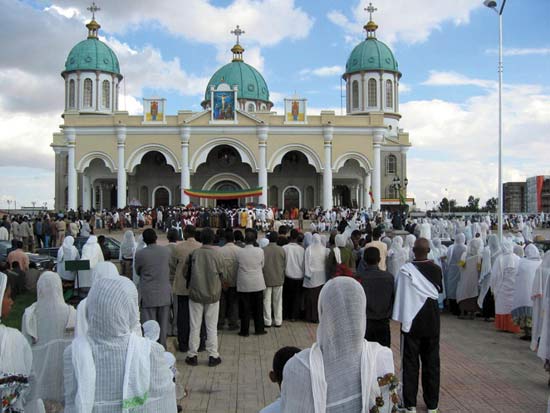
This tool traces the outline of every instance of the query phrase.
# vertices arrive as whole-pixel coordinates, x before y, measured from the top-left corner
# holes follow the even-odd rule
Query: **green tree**
[[[468,198],[467,203],[467,207],[468,211],[473,212],[479,212],[479,206],[480,198],[476,198],[472,195],[471,194]]]
[[[492,197],[487,200],[484,209],[485,210],[488,212],[496,212],[498,204],[498,200],[496,197]]]

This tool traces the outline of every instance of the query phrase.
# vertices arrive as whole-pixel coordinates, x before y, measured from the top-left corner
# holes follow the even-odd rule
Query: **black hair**
[[[18,240],[16,245],[18,249],[22,249],[23,247],[23,242],[19,240]]]
[[[244,241],[244,237],[243,233],[239,230],[235,230],[233,234],[234,234],[234,237],[235,241]]]
[[[357,238],[361,237],[361,231],[356,229],[357,230],[353,230],[351,234],[351,238]]]
[[[232,229],[229,228],[224,231],[224,237],[227,243],[234,242],[235,240],[234,234]]]
[[[272,243],[276,244],[278,239],[278,234],[274,231],[272,231],[267,234],[268,241],[269,239],[270,243]]]
[[[380,256],[380,251],[375,247],[368,247],[370,248],[366,248],[363,255],[363,259],[365,260],[368,265],[378,265],[380,261],[381,257]]]
[[[256,242],[257,238],[257,234],[255,230],[250,230],[246,232],[245,238],[245,242],[247,245],[252,244],[252,245]]]
[[[290,231],[290,235],[289,237],[291,241],[295,241],[297,240],[299,235],[299,231],[295,229],[293,229]]]
[[[281,225],[279,228],[278,233],[281,235],[286,235],[288,232],[288,227],[285,225]]]
[[[381,228],[377,227],[375,228],[374,228],[372,236],[374,240],[379,240],[382,235],[383,232]]]
[[[144,243],[147,245],[153,244],[155,243],[157,239],[157,235],[154,229],[153,228],[149,228],[145,230],[144,230],[142,235]]]
[[[185,225],[183,233],[184,233],[184,237],[185,239],[190,238],[196,238],[196,230],[195,226],[191,225]]]
[[[274,354],[273,361],[273,372],[278,383],[282,383],[283,379],[283,371],[286,364],[293,356],[301,351],[298,347],[287,346],[280,349]]]
[[[214,231],[210,228],[204,228],[201,232],[200,239],[201,243],[205,245],[210,245],[214,242],[215,235]]]
[[[167,240],[170,242],[176,242],[178,239],[178,234],[179,236],[177,229],[173,228],[172,228],[168,231],[167,236]]]

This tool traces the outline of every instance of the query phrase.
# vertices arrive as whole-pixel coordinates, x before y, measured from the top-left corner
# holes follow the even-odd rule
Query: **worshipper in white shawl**
[[[139,283],[140,277],[137,273],[135,267],[135,256],[136,252],[144,248],[146,248],[146,244],[143,240],[143,236],[139,235],[134,252],[133,256],[132,265],[132,270],[133,276],[132,274],[132,279],[137,286]]]
[[[360,284],[349,277],[338,277],[326,283],[321,292],[319,299],[319,310],[320,322],[317,332],[317,342],[310,348],[302,351],[289,360],[284,368],[281,398],[282,413],[370,412],[371,408],[384,402],[378,411],[382,413],[392,412],[396,407],[396,382],[392,354],[391,350],[376,343],[367,342],[364,338],[366,327],[366,297]]]
[[[543,256],[541,264],[537,270],[533,283],[531,297],[533,304],[532,327],[532,338],[530,347],[532,351],[537,351],[542,331],[542,326],[545,309],[544,306],[544,293],[546,289],[546,286],[550,272],[550,251]]]
[[[502,253],[498,255],[491,269],[490,286],[493,292],[495,300],[495,325],[497,330],[505,331],[515,333],[520,333],[519,327],[513,323],[511,314],[518,267],[520,259],[517,255],[513,253],[513,246],[512,241],[508,238],[504,238],[502,245]]]
[[[447,247],[443,245],[440,238],[434,238],[430,243],[430,252],[428,256],[434,263],[440,267],[443,273],[445,273],[446,267]],[[444,307],[444,302],[446,298],[445,291],[445,285],[442,279],[443,288],[438,297],[438,304],[441,311]]]
[[[473,320],[478,309],[477,300],[479,293],[478,289],[479,281],[479,277],[481,269],[483,246],[481,238],[474,238],[469,242],[467,251],[462,256],[460,260],[460,278],[457,285],[457,294],[456,298],[461,314],[459,318],[469,318]]]
[[[133,232],[131,230],[127,230],[124,234],[123,239],[120,245],[119,259],[121,263],[121,274],[128,277],[128,278],[132,278],[133,260],[137,245],[136,244]]]
[[[515,255],[516,255],[520,258],[524,258],[525,256],[525,251],[523,246],[516,243],[515,243],[513,247],[513,251]]]
[[[90,270],[79,271],[78,276],[78,288],[90,288],[92,283],[93,275],[94,270],[97,264],[104,261],[103,253],[99,244],[96,236],[92,235],[88,239],[82,248],[81,260],[89,260]]]
[[[65,270],[65,261],[79,260],[80,258],[79,253],[77,249],[74,245],[74,238],[71,236],[65,236],[62,246],[58,251],[57,258],[57,270],[59,275],[63,280],[72,281],[75,279],[75,272]]]
[[[490,319],[495,317],[495,308],[494,297],[490,289],[491,277],[491,270],[497,258],[501,253],[501,247],[497,235],[491,233],[488,238],[488,244],[483,251],[482,264],[479,282],[480,292],[478,298],[478,305],[482,310],[482,314],[485,321],[490,321]]]
[[[37,301],[25,310],[22,321],[22,332],[31,346],[33,355],[33,371],[36,378],[35,391],[35,396],[42,399],[50,411],[62,407],[64,394],[63,387],[63,353],[65,349],[72,342],[76,318],[76,310],[71,306],[66,304],[64,300],[61,279],[57,273],[46,271],[40,277],[37,284]]]
[[[416,240],[416,236],[412,234],[408,234],[405,238],[404,247],[407,253],[408,259],[407,257],[407,262],[414,260],[414,251],[413,253],[414,244]]]
[[[65,412],[105,413],[110,412],[177,412],[173,377],[164,357],[164,350],[162,346],[134,333],[133,328],[139,321],[138,294],[135,285],[125,277],[106,277],[96,281],[88,294],[86,315],[89,326],[88,334],[76,337],[72,344],[66,350],[64,356],[65,400]]]
[[[14,412],[22,411],[27,398],[30,398],[30,385],[21,381],[17,376],[21,376],[29,381],[33,359],[31,348],[24,336],[16,329],[5,326],[2,322],[9,314],[14,303],[11,297],[11,289],[8,283],[8,278],[4,273],[0,273],[0,302],[1,306],[0,319],[0,378],[3,382],[0,386],[0,399],[2,402],[1,411]]]
[[[313,234],[311,243],[307,248],[305,252],[304,264],[305,270],[303,285],[304,291],[305,320],[314,323],[319,323],[318,304],[319,295],[323,286],[327,280],[326,267],[326,262],[329,252],[327,248],[322,245],[320,234]]]
[[[459,263],[463,254],[468,250],[465,244],[465,237],[463,233],[459,233],[456,237],[453,245],[448,248],[446,260],[448,264],[444,276],[445,291],[451,313],[457,315],[461,314],[456,301],[457,295],[457,287],[460,277],[460,268]]]
[[[312,241],[313,234],[310,232],[305,232],[304,234],[304,238],[302,244],[303,248],[306,249],[311,245]]]
[[[403,246],[403,238],[400,236],[396,236],[392,241],[392,243],[388,251],[387,264],[387,270],[396,278],[400,269],[408,260],[408,254],[407,250]]]
[[[520,260],[516,279],[513,303],[511,312],[514,323],[520,327],[524,331],[524,335],[520,339],[530,341],[531,339],[533,302],[531,299],[532,288],[536,272],[541,263],[540,254],[537,248],[534,244],[529,244],[525,249],[525,257]]]
[[[540,340],[537,353],[538,357],[543,361],[545,370],[550,374],[550,282],[547,281],[544,295],[542,305],[543,303],[544,313],[541,328]],[[550,386],[550,377],[547,385]]]

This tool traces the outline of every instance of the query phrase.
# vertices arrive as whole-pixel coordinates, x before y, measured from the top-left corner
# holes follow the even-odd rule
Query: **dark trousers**
[[[291,319],[295,320],[300,318],[302,299],[303,279],[294,279],[287,277],[285,277],[283,289],[283,319]]]
[[[160,327],[160,334],[158,342],[166,349],[166,340],[169,328],[170,328],[170,306],[148,307],[141,307],[141,323],[145,323],[146,321],[153,320],[157,321]]]
[[[383,346],[391,347],[391,337],[389,319],[376,320],[368,319],[367,322],[367,327],[365,337],[366,341],[377,342]]]
[[[449,310],[451,313],[452,314],[457,316],[461,314],[461,312],[457,302],[456,299],[448,299]]]
[[[489,290],[486,295],[483,302],[483,306],[482,313],[483,317],[487,319],[496,317],[495,316],[495,304],[493,295],[491,291]]]
[[[415,337],[408,334],[402,333],[402,361],[403,383],[403,401],[405,407],[416,407],[416,401],[418,390],[420,363],[422,364],[422,379],[423,395],[424,401],[428,409],[434,409],[438,408],[439,399],[440,373],[439,336],[435,337]]]
[[[220,302],[218,324],[218,329],[223,328],[226,318],[228,321],[229,328],[234,328],[238,326],[239,310],[239,301],[237,293],[236,287],[230,287],[225,290],[223,290],[221,295]]]
[[[182,296],[178,295],[177,329],[178,337],[178,348],[180,352],[188,352],[188,347],[190,331],[189,304],[189,296]],[[204,348],[206,340],[206,330],[204,322],[201,324],[200,339],[200,344],[199,348]]]
[[[249,329],[250,319],[253,318],[254,322],[255,334],[260,334],[264,332],[263,305],[263,291],[259,291],[255,292],[238,292],[239,302],[239,311],[241,322],[240,335],[249,335]]]

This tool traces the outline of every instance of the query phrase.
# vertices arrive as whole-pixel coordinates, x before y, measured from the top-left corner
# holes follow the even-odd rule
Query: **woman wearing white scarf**
[[[407,257],[407,262],[410,262],[414,260],[414,254],[413,250],[414,244],[416,240],[416,236],[412,234],[409,234],[405,237],[404,248],[407,253],[408,259]]]
[[[78,288],[90,288],[92,284],[93,272],[97,264],[104,261],[103,254],[101,248],[98,243],[96,236],[92,235],[88,239],[82,248],[82,253],[81,260],[88,260],[90,265],[90,270],[83,271],[79,271],[78,278]]]
[[[440,238],[435,238],[430,241],[430,252],[428,255],[428,259],[431,259],[437,265],[441,268],[443,274],[445,273],[446,267],[447,247],[443,245]],[[445,289],[445,283],[442,278],[443,291],[438,295],[438,303],[441,310],[444,308],[444,302],[446,298]]]
[[[400,268],[408,261],[408,252],[403,246],[403,239],[401,236],[397,236],[393,238],[391,246],[388,251],[387,266],[388,271],[392,274],[395,278],[399,272]]]
[[[136,252],[144,248],[146,248],[146,244],[143,240],[143,236],[141,235],[140,235],[136,244],[136,247],[134,251],[133,257],[132,272],[133,270],[132,279],[133,281],[136,286],[139,285],[139,280],[140,278],[135,269],[135,256]]]
[[[132,278],[132,274],[133,262],[134,254],[137,246],[135,241],[133,232],[131,230],[127,230],[124,234],[123,239],[120,246],[119,259],[122,266],[121,273],[129,278]]]
[[[537,351],[540,337],[541,338],[544,313],[549,311],[549,309],[544,307],[544,294],[546,290],[546,287],[550,273],[550,252],[546,252],[538,269],[537,269],[533,284],[531,297],[533,302],[533,318],[531,348],[532,351]]]
[[[67,348],[64,355],[65,393],[65,413],[75,413],[140,412],[177,412],[173,377],[165,360],[163,347],[133,333],[134,326],[139,323],[138,294],[135,285],[125,277],[105,277],[96,281],[90,291],[87,301],[86,315],[89,326],[88,334],[76,337],[71,346]]]
[[[457,300],[461,313],[461,317],[469,316],[473,320],[475,313],[478,309],[477,303],[479,278],[481,267],[483,246],[481,238],[474,238],[469,243],[467,251],[462,255],[461,260],[460,278],[457,287]]]
[[[511,314],[515,324],[520,326],[524,331],[524,335],[520,339],[527,340],[531,340],[533,302],[531,299],[532,288],[536,272],[541,263],[540,254],[536,246],[530,243],[525,249],[525,258],[520,259],[517,275],[512,310]]]
[[[79,253],[77,249],[74,245],[74,238],[71,236],[65,236],[62,246],[58,251],[57,258],[57,270],[59,275],[63,280],[72,281],[75,279],[75,273],[72,271],[65,271],[65,261],[79,260]]]
[[[288,361],[284,369],[282,388],[282,413],[296,413],[357,412],[368,413],[381,396],[385,404],[379,409],[380,413],[391,412],[395,406],[390,400],[390,388],[394,391],[394,371],[392,351],[375,343],[368,342],[363,338],[366,327],[366,298],[361,285],[353,279],[346,277],[339,277],[326,283],[321,292],[319,300],[319,310],[320,322],[317,332],[317,341],[312,347],[301,352]]]
[[[444,274],[445,293],[448,301],[449,309],[454,315],[459,315],[460,311],[456,302],[457,296],[457,287],[460,277],[460,268],[459,263],[463,254],[468,250],[465,244],[465,237],[463,233],[459,233],[456,237],[453,245],[448,248],[446,261],[448,262],[447,270]]]
[[[306,249],[311,245],[312,241],[313,234],[310,232],[306,232],[304,235],[303,244],[302,244],[304,249]]]
[[[0,302],[1,306],[0,315],[0,377],[4,382],[0,391],[0,399],[3,400],[5,395],[17,395],[17,398],[10,401],[8,406],[1,406],[2,411],[9,408],[18,409],[22,409],[25,402],[25,397],[29,396],[30,388],[28,384],[21,383],[12,376],[23,376],[29,379],[31,372],[33,358],[31,348],[23,335],[17,330],[6,326],[2,324],[2,319],[6,318],[10,313],[13,302],[11,298],[11,289],[8,284],[7,276],[3,273],[0,273]]]
[[[502,253],[500,243],[496,234],[490,234],[488,237],[488,245],[484,248],[482,264],[479,283],[480,287],[480,293],[478,297],[478,305],[482,310],[485,321],[489,321],[489,319],[495,317],[495,310],[494,297],[490,290],[491,275],[491,271],[494,264],[499,255]]]
[[[36,397],[43,399],[46,404],[62,404],[64,395],[63,386],[63,353],[65,349],[72,341],[75,326],[76,310],[71,306],[66,304],[64,300],[61,279],[57,273],[47,271],[40,276],[37,285],[37,302],[26,309],[22,321],[22,332],[31,345],[33,356],[33,372],[36,377],[36,384],[35,389]]]
[[[542,359],[546,371],[550,373],[550,282],[547,282],[543,298],[544,316],[542,322],[541,329],[540,340],[537,353],[538,357]],[[550,398],[549,400],[549,410],[550,408]],[[548,384],[550,387],[550,378]]]
[[[326,270],[326,260],[329,253],[328,249],[322,245],[320,234],[313,234],[310,246],[306,249],[304,262],[305,270],[303,285],[305,289],[305,320],[309,322],[318,323],[319,319],[318,312],[318,301],[321,290],[327,279]]]

